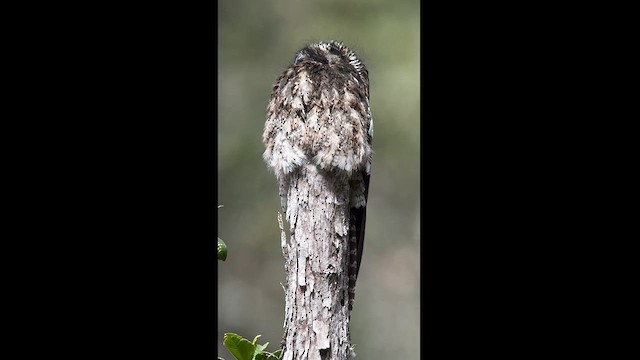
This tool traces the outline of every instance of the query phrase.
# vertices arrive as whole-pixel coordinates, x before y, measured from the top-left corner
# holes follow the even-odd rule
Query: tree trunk
[[[288,242],[280,213],[278,217],[281,233],[281,242],[287,274],[284,346],[284,360],[345,360],[355,357],[350,344],[349,321],[348,269],[349,251],[349,177],[341,172],[328,172],[313,164],[306,164],[281,179],[280,192],[290,231]]]

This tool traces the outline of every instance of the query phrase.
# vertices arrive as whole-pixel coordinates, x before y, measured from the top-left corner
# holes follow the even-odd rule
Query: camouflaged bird
[[[355,292],[355,285],[362,257],[369,183],[371,169],[373,124],[369,103],[369,84],[368,71],[355,54],[340,42],[330,41],[309,45],[297,53],[293,62],[276,81],[271,94],[263,136],[263,140],[266,150],[263,155],[268,167],[274,171],[280,183],[280,196],[283,209],[287,214],[288,177],[299,167],[312,165],[330,173],[348,177],[349,195],[349,309],[352,309]]]

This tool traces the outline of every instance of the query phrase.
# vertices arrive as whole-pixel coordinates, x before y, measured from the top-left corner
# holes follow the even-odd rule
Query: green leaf
[[[255,347],[252,343],[236,334],[232,333],[225,333],[224,336],[223,344],[232,355],[238,360],[252,360],[255,352]]]
[[[267,355],[268,356],[264,359],[267,360],[280,360],[281,358],[281,354],[282,350],[280,349],[273,353],[267,353],[269,352],[263,353]]]
[[[268,358],[269,353],[266,353],[262,352],[264,353],[256,353],[253,359],[254,360],[267,360]]]
[[[264,352],[264,350],[268,345],[269,344],[268,342],[263,345],[256,345],[256,354]]]
[[[253,343],[256,347],[254,354],[254,359],[252,360],[266,360],[269,353],[265,352],[264,349],[268,346],[268,342],[263,345],[257,344],[257,340],[262,335],[258,335],[254,338]]]
[[[218,237],[217,240],[218,240],[217,247],[217,254],[218,260],[220,260],[225,261],[227,257],[227,247],[225,243]]]

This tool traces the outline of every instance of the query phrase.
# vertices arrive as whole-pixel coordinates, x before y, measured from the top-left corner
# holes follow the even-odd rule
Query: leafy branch
[[[223,344],[232,355],[238,360],[280,360],[282,357],[282,348],[272,353],[265,351],[265,350],[269,343],[268,342],[263,345],[257,344],[257,339],[262,335],[257,335],[252,342],[234,333],[225,333],[224,336]],[[219,358],[221,360],[225,359]]]

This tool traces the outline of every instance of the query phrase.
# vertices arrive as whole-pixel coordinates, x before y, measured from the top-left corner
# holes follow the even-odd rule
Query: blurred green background
[[[276,179],[262,161],[262,133],[272,85],[300,49],[310,43],[325,40],[341,40],[356,53],[369,70],[372,115],[374,120],[374,153],[367,211],[366,236],[354,307],[351,318],[351,336],[359,359],[419,359],[419,129],[419,0],[362,0],[272,1],[220,0],[218,7],[218,200],[224,207],[218,210],[218,234],[226,243],[229,249],[227,261],[218,263],[218,354],[227,359],[232,357],[222,345],[223,332],[234,332],[250,339],[261,333],[260,343],[271,342],[267,350],[277,350],[283,333],[284,309],[284,292],[280,284],[286,282],[276,214],[280,209]]]

